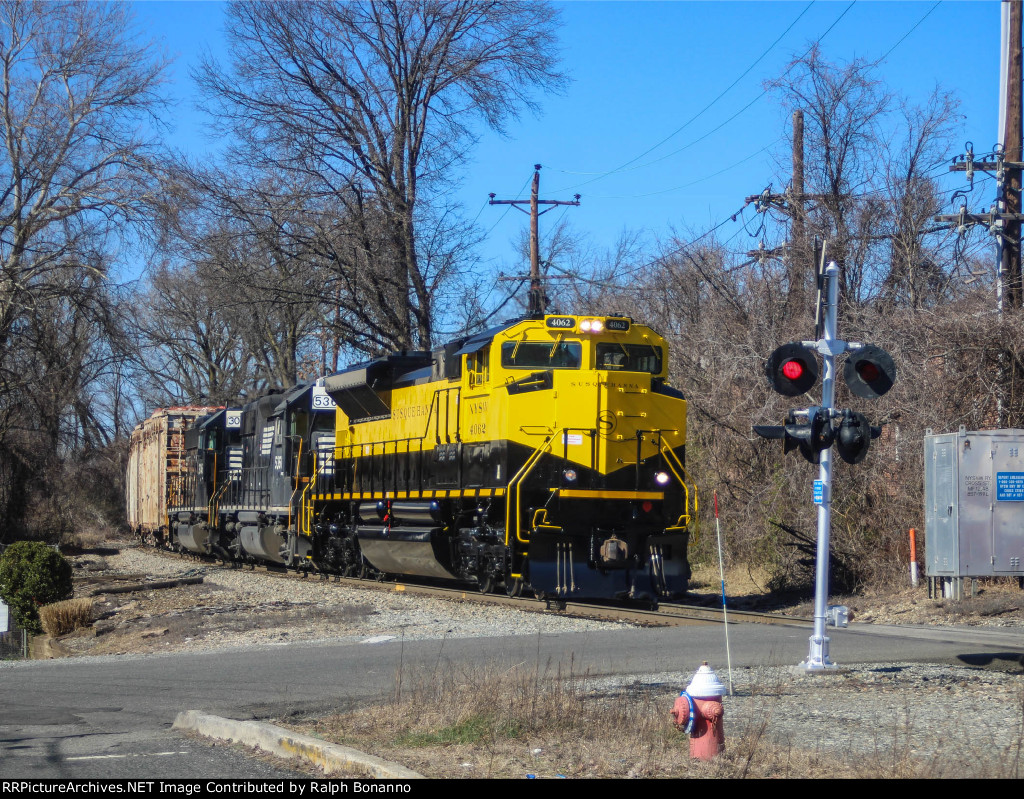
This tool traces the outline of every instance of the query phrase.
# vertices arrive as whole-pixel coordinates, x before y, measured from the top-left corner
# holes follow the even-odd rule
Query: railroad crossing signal
[[[811,672],[837,667],[829,658],[829,638],[826,633],[829,549],[831,529],[831,500],[832,446],[835,442],[839,456],[850,463],[858,463],[866,457],[872,438],[878,437],[880,429],[872,426],[862,413],[834,408],[836,357],[847,353],[844,377],[852,393],[863,398],[879,398],[891,388],[896,378],[895,366],[890,356],[878,346],[847,342],[838,338],[839,267],[833,260],[822,272],[822,324],[816,329],[816,341],[791,342],[774,351],[767,362],[766,375],[774,389],[785,396],[795,396],[815,386],[819,372],[815,356],[820,354],[824,363],[820,406],[790,410],[782,426],[755,426],[753,431],[766,438],[784,439],[784,452],[798,448],[806,459],[819,465],[819,479],[815,481],[814,494],[818,524],[815,575],[814,627],[807,658],[799,666]]]
[[[791,409],[783,425],[755,425],[753,431],[761,437],[784,440],[784,454],[796,449],[811,463],[821,463],[821,453],[835,443],[840,457],[853,465],[863,461],[870,447],[871,440],[880,436],[880,428],[872,426],[863,414],[848,409],[840,410],[824,406],[804,409]],[[828,351],[829,355],[847,352],[843,378],[853,394],[861,398],[876,399],[885,394],[894,384],[896,377],[895,363],[886,351],[876,345],[835,342],[841,345]],[[776,349],[768,359],[765,369],[766,375],[774,390],[785,396],[796,396],[807,392],[816,384],[819,374],[817,358],[819,342],[790,342]]]
[[[798,449],[805,459],[814,464],[820,463],[820,453],[832,446],[836,434],[832,426],[829,410],[821,407],[813,407],[805,409],[790,409],[785,424],[780,426],[755,426],[753,431],[762,437],[772,439],[782,439],[784,443],[784,453],[788,454],[791,450]]]
[[[867,344],[853,351],[848,355],[844,368],[844,379],[847,385],[856,396],[868,399],[876,399],[886,393],[894,384],[896,376],[895,365],[890,355],[878,346]]]
[[[796,396],[808,392],[817,383],[819,372],[816,352],[811,343],[790,342],[776,349],[769,357],[765,369],[769,381],[775,391],[786,396]],[[876,399],[882,396],[894,385],[896,378],[896,366],[890,355],[880,347],[870,344],[850,345],[844,369],[844,380],[854,395],[868,399]]]
[[[878,437],[881,433],[881,428],[871,426],[867,419],[863,414],[846,409],[842,413],[842,418],[835,436],[836,449],[840,457],[846,462],[852,464],[859,463],[864,460],[869,449],[871,440]]]
[[[816,354],[810,347],[798,342],[790,342],[776,349],[769,358],[766,367],[766,374],[775,391],[786,396],[797,396],[807,392],[817,383],[819,372]]]

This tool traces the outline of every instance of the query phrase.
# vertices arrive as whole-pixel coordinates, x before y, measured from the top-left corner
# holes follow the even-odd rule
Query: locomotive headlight
[[[669,474],[663,471],[657,471],[654,476],[655,481],[657,484],[662,486],[667,485],[670,480]]]
[[[578,476],[577,473],[574,469],[565,469],[563,472],[563,476],[567,482],[575,482]]]
[[[595,333],[599,333],[603,331],[604,327],[603,321],[598,319],[585,319],[580,322],[579,327],[582,332]]]

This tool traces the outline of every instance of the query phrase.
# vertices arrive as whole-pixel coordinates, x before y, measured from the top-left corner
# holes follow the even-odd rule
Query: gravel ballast
[[[89,571],[90,583],[79,588],[81,594],[95,591],[106,575],[143,573],[158,580],[202,577],[202,584],[96,597],[95,613],[101,617],[96,624],[97,635],[70,636],[59,642],[72,654],[104,654],[200,651],[296,641],[336,641],[353,639],[403,637],[407,640],[564,633],[627,628],[625,624],[582,619],[404,594],[400,592],[352,587],[311,576],[307,580],[269,574],[261,570],[234,569],[171,557],[138,547],[125,547],[115,556],[77,559],[77,569]]]

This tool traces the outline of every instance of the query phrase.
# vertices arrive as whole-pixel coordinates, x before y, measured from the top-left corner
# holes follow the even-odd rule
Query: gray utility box
[[[963,427],[956,433],[934,435],[927,429],[924,441],[925,469],[925,497],[926,571],[931,595],[937,595],[936,587],[941,583],[943,596],[959,598],[963,595],[963,578],[1003,576],[1024,578],[1024,430],[1012,429],[969,432]]]

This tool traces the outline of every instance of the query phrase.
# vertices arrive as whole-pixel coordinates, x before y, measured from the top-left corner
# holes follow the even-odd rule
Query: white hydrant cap
[[[726,689],[706,660],[695,674],[686,689],[686,693],[695,698],[710,698],[715,697],[720,698],[725,695]]]

